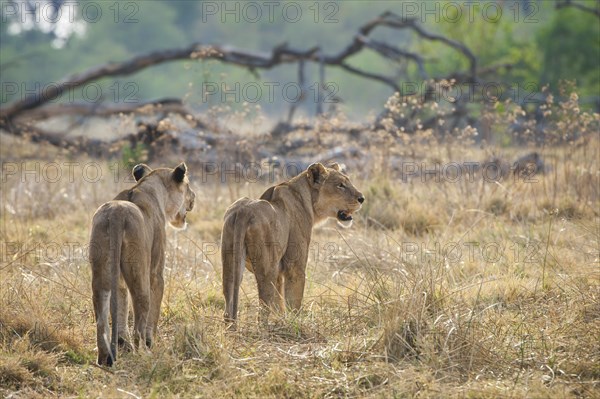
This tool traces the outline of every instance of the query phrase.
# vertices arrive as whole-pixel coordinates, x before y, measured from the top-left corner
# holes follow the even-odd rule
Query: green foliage
[[[460,15],[455,15],[449,11],[441,14],[447,18],[440,18],[439,23],[432,24],[431,29],[438,30],[441,34],[466,45],[476,56],[479,69],[492,65],[509,64],[516,66],[509,72],[502,69],[492,76],[486,76],[486,80],[491,81],[498,79],[509,83],[526,82],[537,82],[540,66],[540,59],[539,49],[531,38],[542,23],[539,13],[535,14],[540,22],[534,24],[526,22],[526,15],[514,8],[519,3],[505,4],[501,15],[491,12],[485,3],[476,2],[467,7],[463,4]],[[456,70],[466,71],[469,65],[468,59],[454,49],[447,47],[442,47],[436,42],[423,42],[421,46],[424,53],[439,60],[430,67],[430,73],[434,76],[444,76]]]
[[[75,364],[83,365],[87,363],[92,363],[95,361],[94,357],[87,353],[76,351],[72,349],[65,350],[64,356],[65,360],[70,363]]]
[[[542,67],[540,80],[545,83],[549,83],[553,89],[558,89],[560,80],[576,80],[582,95],[600,95],[600,75],[598,71],[598,60],[600,60],[600,22],[598,18],[591,14],[568,8],[555,13],[549,24],[542,27],[536,34],[536,39],[542,55]]]
[[[473,2],[471,19],[464,2],[435,2],[439,15],[423,14],[424,9],[433,9],[432,2],[422,1],[403,2],[371,1],[367,6],[362,2],[302,2],[303,17],[297,22],[286,21],[282,12],[287,2],[282,2],[275,9],[272,21],[267,16],[267,9],[262,7],[263,15],[257,23],[246,20],[243,13],[207,15],[204,2],[178,1],[145,1],[119,3],[82,1],[79,9],[93,3],[102,7],[102,16],[96,23],[85,23],[85,33],[70,38],[63,49],[52,48],[53,36],[35,28],[16,35],[9,34],[9,24],[2,24],[0,31],[1,84],[18,83],[19,89],[15,95],[4,89],[0,103],[5,104],[15,100],[37,86],[44,87],[72,73],[77,73],[107,62],[118,62],[149,51],[183,47],[195,42],[225,44],[257,52],[268,51],[282,43],[303,50],[317,45],[327,54],[335,54],[345,49],[361,26],[387,9],[402,16],[408,2],[417,7],[419,23],[428,31],[438,33],[467,45],[478,58],[478,68],[507,63],[515,66],[510,70],[501,69],[484,77],[486,81],[504,82],[509,85],[534,83],[538,88],[549,82],[554,91],[560,79],[577,79],[583,95],[597,94],[600,90],[600,78],[597,71],[597,61],[600,57],[600,26],[596,17],[576,9],[555,10],[552,2],[534,2],[537,6],[530,22],[520,2],[496,2],[502,6],[502,16],[496,20],[483,17],[489,2]],[[130,76],[99,81],[103,102],[142,101],[170,96],[184,98],[193,106],[213,106],[202,97],[202,82],[233,84],[276,82],[282,85],[298,81],[297,69],[290,65],[264,70],[252,71],[223,63],[191,60],[163,64]],[[438,41],[425,41],[410,31],[378,27],[372,33],[373,38],[422,55],[429,75],[439,77],[467,69],[468,61],[462,54]],[[361,120],[372,110],[379,111],[391,93],[389,86],[352,75],[340,68],[327,68],[325,79],[336,86],[346,112]],[[393,62],[367,50],[347,60],[350,65],[367,72],[396,76],[398,84],[421,79],[414,62],[404,59]],[[267,86],[263,86],[261,107],[267,112],[278,117],[287,110],[289,103],[279,98],[270,103],[266,101]],[[306,70],[307,87],[320,81],[316,63],[308,63]],[[315,106],[312,93],[308,93],[304,112],[314,115]],[[64,97],[59,101],[79,101],[85,98],[78,88],[69,98]],[[223,2],[212,2],[220,8],[245,7],[243,2],[227,5]],[[455,18],[455,7],[456,3],[461,6],[461,17]]]
[[[121,160],[122,165],[124,165],[126,170],[131,169],[134,165],[147,160],[147,151],[146,147],[143,143],[139,142],[134,146],[124,147],[122,151]]]

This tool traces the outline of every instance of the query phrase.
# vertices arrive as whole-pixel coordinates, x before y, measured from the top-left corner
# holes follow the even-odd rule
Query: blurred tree
[[[455,7],[448,7],[438,22],[429,24],[430,28],[438,31],[444,35],[463,43],[476,54],[479,68],[502,64],[510,64],[514,66],[510,71],[500,69],[493,75],[488,77],[490,81],[503,82],[508,85],[529,82],[536,82],[539,77],[541,55],[536,42],[532,38],[550,9],[543,9],[536,8],[536,13],[530,13],[539,19],[537,23],[529,23],[527,19],[528,15],[523,9],[529,2],[514,3],[504,4],[501,14],[497,12],[498,8],[487,7],[489,3],[474,2],[467,7],[463,3],[460,10]],[[434,58],[437,62],[430,64],[429,71],[434,76],[443,76],[455,70],[467,70],[468,60],[452,49],[442,48],[435,43],[429,42],[421,42],[418,48],[427,56]]]
[[[174,1],[101,2],[84,0],[77,2],[77,22],[84,22],[83,28],[67,37],[61,47],[56,44],[56,29],[14,26],[14,16],[2,15],[3,22],[0,26],[0,83],[17,83],[27,90],[57,81],[67,75],[111,61],[122,61],[137,53],[188,46],[192,42],[226,44],[252,51],[270,51],[274,46],[286,42],[292,47],[304,50],[319,45],[328,55],[342,51],[352,40],[358,27],[387,9],[401,16],[406,5],[423,10],[434,2],[412,1],[371,1],[367,7],[363,1],[302,2],[303,17],[297,22],[286,21],[281,11],[289,1],[280,2],[271,22],[264,13],[259,22],[251,22],[243,13],[240,18],[220,12],[208,16],[206,6],[233,7],[222,2]],[[576,78],[585,94],[598,94],[600,84],[598,75],[599,41],[598,19],[577,9],[567,8],[556,11],[552,2],[523,0],[519,2],[496,2],[503,6],[503,16],[496,21],[482,18],[487,2],[473,2],[473,21],[469,21],[464,8],[461,18],[454,19],[452,5],[465,6],[463,2],[437,2],[439,10],[445,10],[437,21],[434,16],[416,16],[425,28],[464,43],[473,50],[481,67],[503,63],[515,65],[510,71],[500,70],[487,76],[488,80],[513,84],[525,82],[551,83],[554,91],[559,78]],[[262,71],[256,76],[244,69],[214,61],[207,62],[190,60],[162,65],[116,81],[120,100],[132,93],[122,88],[129,83],[136,83],[135,98],[141,101],[169,96],[184,97],[193,105],[208,105],[202,98],[201,86],[204,81],[223,82],[229,84],[266,81],[286,83],[297,81],[297,68],[284,66]],[[379,27],[371,34],[374,39],[420,54],[428,60],[427,71],[430,76],[444,76],[456,70],[467,70],[467,61],[461,54],[438,43],[419,40],[414,33]],[[346,112],[361,119],[370,109],[381,109],[390,93],[390,88],[373,81],[353,77],[338,67],[326,70],[326,81],[336,84]],[[367,50],[348,59],[348,63],[358,69],[397,77],[399,84],[407,80],[420,81],[421,77],[412,61],[393,62]],[[114,80],[99,81],[106,101],[115,99]],[[318,67],[312,63],[306,66],[306,78],[308,87],[319,81]],[[262,106],[274,115],[287,109],[287,104],[276,102]],[[15,95],[3,90],[0,103],[5,104],[25,94],[21,88]],[[531,4],[535,5],[535,23],[526,23],[525,17]],[[102,7],[102,16],[94,21],[93,5]],[[314,102],[306,102],[305,112],[314,113]],[[86,6],[88,18],[83,18],[82,11]],[[33,3],[43,6],[48,0]]]
[[[539,80],[543,83],[549,83],[552,90],[558,90],[559,80],[575,80],[580,91],[585,96],[600,96],[600,72],[599,68],[600,52],[600,19],[592,14],[573,8],[564,8],[556,12],[551,19],[550,23],[540,28],[536,37],[542,56],[542,65]]]

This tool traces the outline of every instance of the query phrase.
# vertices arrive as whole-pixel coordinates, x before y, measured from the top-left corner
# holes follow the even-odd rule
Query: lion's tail
[[[109,219],[109,252],[110,256],[109,260],[111,280],[110,309],[112,329],[110,348],[112,362],[117,361],[118,327],[118,289],[120,273],[121,253],[122,241],[123,243],[124,218],[117,218],[119,220]]]
[[[235,322],[237,318],[238,303],[239,297],[239,290],[245,265],[245,236],[248,225],[245,215],[238,212],[226,219],[223,230],[221,248],[222,254],[223,276],[223,288],[226,304],[224,317],[226,322],[233,323],[233,328],[235,328]]]

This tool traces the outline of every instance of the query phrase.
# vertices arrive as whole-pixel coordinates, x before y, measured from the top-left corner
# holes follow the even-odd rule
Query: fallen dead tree
[[[477,82],[482,74],[486,74],[504,66],[478,68],[477,59],[472,51],[462,43],[424,29],[416,19],[405,18],[388,11],[361,26],[348,45],[337,53],[326,54],[318,45],[305,50],[292,48],[284,43],[267,52],[257,52],[225,45],[196,43],[183,48],[161,50],[136,56],[123,62],[113,62],[91,68],[86,71],[69,75],[56,84],[50,86],[36,95],[21,99],[0,109],[0,128],[14,135],[32,135],[40,140],[46,138],[48,142],[64,144],[64,139],[53,137],[61,132],[46,132],[34,127],[36,122],[63,115],[85,118],[90,116],[103,117],[122,114],[139,114],[158,113],[158,119],[172,113],[184,116],[193,127],[205,126],[198,116],[178,99],[170,99],[134,104],[48,104],[67,91],[100,79],[132,75],[150,67],[169,62],[192,59],[205,60],[212,59],[246,68],[258,76],[258,71],[285,64],[297,65],[299,85],[304,89],[306,63],[311,62],[319,65],[320,90],[326,91],[325,82],[326,68],[340,68],[353,75],[379,82],[389,87],[391,91],[402,93],[399,76],[387,76],[360,69],[350,63],[350,58],[366,49],[373,51],[391,62],[415,63],[421,79],[442,80],[451,80],[455,82]],[[425,66],[427,62],[421,55],[395,45],[374,39],[370,34],[378,27],[411,31],[422,40],[437,42],[454,50],[468,60],[467,70],[453,72],[449,76],[439,77],[428,76]],[[293,115],[300,101],[305,101],[307,95],[300,95],[298,103],[291,104],[286,123],[293,129]],[[466,117],[465,104],[458,102],[452,115],[457,119]],[[323,113],[322,95],[316,105],[317,116]]]

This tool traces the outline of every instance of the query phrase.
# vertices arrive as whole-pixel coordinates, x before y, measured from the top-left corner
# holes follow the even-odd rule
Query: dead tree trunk
[[[421,39],[438,42],[455,50],[468,60],[469,65],[467,70],[454,72],[451,76],[457,83],[478,81],[477,59],[472,51],[464,44],[440,35],[429,32],[419,25],[418,20],[403,18],[388,11],[362,25],[348,45],[340,52],[333,54],[326,54],[318,47],[303,50],[293,49],[284,44],[277,46],[269,52],[254,52],[225,45],[209,45],[196,43],[184,48],[162,50],[136,56],[123,62],[113,62],[94,67],[84,72],[68,75],[55,85],[50,86],[36,96],[30,96],[0,108],[0,126],[16,135],[21,133],[24,121],[34,121],[61,114],[106,115],[121,112],[129,113],[140,112],[147,104],[114,106],[96,105],[92,107],[84,105],[45,105],[49,102],[61,96],[66,91],[106,77],[127,76],[162,63],[190,59],[212,59],[250,69],[254,73],[259,69],[269,69],[279,65],[298,63],[298,79],[303,83],[306,62],[316,63],[319,67],[319,99],[316,110],[317,114],[323,113],[322,95],[324,88],[322,87],[326,67],[339,67],[351,74],[367,79],[377,81],[387,86],[394,92],[401,92],[397,78],[362,70],[350,64],[350,58],[366,48],[374,51],[382,57],[393,62],[403,61],[414,62],[417,66],[421,78],[429,78],[425,66],[426,60],[419,55],[393,45],[375,40],[369,36],[374,29],[382,26],[397,30],[410,30]],[[191,114],[178,99],[168,104],[152,103],[170,112]],[[287,118],[290,124],[298,104],[292,104]],[[450,77],[433,77],[433,79],[450,79]]]

